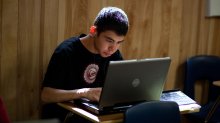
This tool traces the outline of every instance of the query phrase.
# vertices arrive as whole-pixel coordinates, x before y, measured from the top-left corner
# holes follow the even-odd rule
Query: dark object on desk
[[[126,103],[118,104],[113,106],[105,107],[99,109],[99,103],[97,102],[93,102],[87,99],[83,98],[82,99],[74,100],[74,104],[79,107],[85,110],[87,110],[87,111],[96,115],[104,115],[118,113],[125,112],[126,110],[134,105],[136,105],[136,104],[144,102],[145,101],[141,101]]]
[[[193,99],[195,99],[195,93],[194,86],[196,81],[200,80],[200,82],[209,82],[209,86],[208,99],[207,103],[201,107],[200,112],[196,113],[188,114],[189,118],[195,122],[204,122],[206,119],[206,122],[220,122],[220,108],[218,107],[211,117],[207,117],[207,116],[210,111],[210,109],[216,101],[217,97],[220,93],[219,91],[220,89],[214,86],[213,85],[213,81],[220,80],[220,57],[216,56],[200,55],[199,56],[195,56],[188,59],[187,58],[186,67],[186,77],[184,85],[184,93],[186,94]]]
[[[10,120],[8,115],[7,112],[5,105],[3,102],[2,98],[0,96],[0,123],[10,123]]]
[[[124,119],[125,123],[180,123],[180,115],[179,108],[177,103],[172,101],[149,101],[151,102],[146,102],[138,104],[128,109],[125,113]]]
[[[15,123],[62,123],[57,119],[40,119],[38,120],[32,120],[20,121],[12,122]]]

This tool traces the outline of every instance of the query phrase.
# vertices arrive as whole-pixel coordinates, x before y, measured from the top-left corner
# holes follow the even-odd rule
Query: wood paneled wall
[[[140,0],[136,1],[132,0],[0,0],[0,96],[2,96],[6,104],[10,118],[14,121],[23,120],[38,119],[40,110],[40,102],[39,98],[40,92],[40,86],[49,60],[53,51],[58,44],[68,37],[77,35],[81,33],[88,33],[89,26],[91,26],[96,15],[103,6],[116,6],[124,9],[128,15],[130,22],[130,29],[125,42],[120,49],[126,59],[171,56],[172,62],[165,87],[164,89],[183,88],[184,74],[184,63],[187,58],[194,55],[203,54],[210,54],[220,56],[220,18],[209,18],[205,17],[205,0]]]

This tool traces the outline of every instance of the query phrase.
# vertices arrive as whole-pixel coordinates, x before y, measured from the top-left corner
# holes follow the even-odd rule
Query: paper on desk
[[[190,113],[191,112],[195,112],[200,110],[201,106],[197,104],[190,104],[186,105],[180,105],[179,108],[180,112],[182,112],[186,111]]]

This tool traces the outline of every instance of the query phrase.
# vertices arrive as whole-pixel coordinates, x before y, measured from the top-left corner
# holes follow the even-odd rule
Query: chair
[[[166,101],[149,101],[151,102],[146,102],[138,104],[128,109],[127,110],[124,115],[124,122],[127,123],[180,123],[180,113],[178,105],[176,102]]]
[[[0,123],[10,123],[10,120],[6,110],[6,108],[1,97],[0,98]]]
[[[207,119],[207,116],[210,111],[210,109],[220,93],[219,92],[220,89],[216,87],[213,85],[213,81],[220,80],[220,57],[216,56],[206,55],[197,55],[199,56],[194,56],[187,59],[186,64],[186,75],[184,85],[184,93],[186,94],[193,99],[195,99],[195,91],[194,86],[196,81],[203,82],[203,83],[208,82],[209,87],[208,90],[208,100],[206,104],[202,105],[200,112],[196,113],[190,114],[187,116],[194,122],[204,122],[206,119],[206,122],[220,122],[220,113],[218,110],[218,109],[214,112],[212,116]]]

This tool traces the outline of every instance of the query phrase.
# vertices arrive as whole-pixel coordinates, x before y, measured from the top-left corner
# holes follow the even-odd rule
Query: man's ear
[[[96,29],[96,25],[95,27],[94,25],[90,27],[90,33],[89,31],[90,35],[90,36],[94,37],[96,34],[97,30]]]

